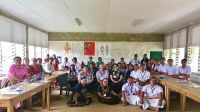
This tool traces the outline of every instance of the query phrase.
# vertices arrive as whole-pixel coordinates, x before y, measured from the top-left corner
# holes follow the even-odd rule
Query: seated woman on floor
[[[123,85],[122,90],[122,96],[121,101],[122,99],[122,105],[126,105],[129,104],[134,105],[138,105],[139,103],[139,98],[140,100],[139,94],[140,96],[140,91],[141,87],[137,84],[136,85],[133,81],[133,78],[132,77],[128,77],[127,82],[127,83]]]
[[[120,102],[120,98],[118,94],[113,91],[111,87],[109,87],[108,83],[108,79],[104,78],[106,79],[103,79],[103,81],[101,85],[99,86],[97,90],[98,94],[97,93],[98,100],[99,102],[111,105],[116,104],[118,104]]]
[[[165,103],[163,99],[163,88],[157,84],[157,79],[155,77],[151,77],[150,82],[150,84],[143,87],[140,97],[140,100],[141,108],[146,110],[147,109],[149,108],[157,111],[157,112],[161,109],[159,108],[163,108],[164,107],[164,103]]]
[[[111,87],[112,87],[114,92],[118,94],[121,92],[122,86],[122,82],[123,84],[122,80],[123,78],[122,73],[119,69],[119,67],[116,63],[116,65],[114,65],[114,70],[110,76],[111,82]]]
[[[14,64],[11,65],[9,69],[9,72],[4,80],[2,80],[1,87],[1,88],[13,85],[14,84],[18,83],[24,80],[29,76],[28,73],[27,68],[23,65],[21,63],[21,57],[16,56],[14,59]]]
[[[78,83],[78,76],[77,72],[75,68],[75,65],[72,64],[71,66],[70,64],[69,73],[67,76],[68,78],[68,82],[71,87],[75,87]]]
[[[80,106],[89,105],[92,101],[91,97],[88,97],[87,94],[88,91],[87,86],[87,79],[86,77],[82,77],[80,83],[78,83],[74,89],[73,93],[72,94],[69,99],[67,104],[70,106]]]
[[[93,74],[90,73],[88,69],[88,66],[86,65],[84,65],[83,69],[78,75],[78,81],[80,82],[82,77],[86,77],[87,81],[87,86],[89,91],[93,89],[94,89],[95,85]]]

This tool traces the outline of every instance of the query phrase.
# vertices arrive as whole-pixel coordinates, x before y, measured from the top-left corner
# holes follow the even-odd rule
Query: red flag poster
[[[95,55],[95,42],[84,42],[84,55]]]

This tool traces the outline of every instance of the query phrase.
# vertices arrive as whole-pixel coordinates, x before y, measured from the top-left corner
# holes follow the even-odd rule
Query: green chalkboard
[[[160,60],[162,57],[162,51],[150,51],[150,59]]]

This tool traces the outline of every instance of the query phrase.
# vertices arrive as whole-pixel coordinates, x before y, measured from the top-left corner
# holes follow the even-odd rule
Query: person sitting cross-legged
[[[157,111],[158,112],[159,112],[160,108],[163,108],[164,106],[165,101],[163,99],[163,88],[157,84],[157,79],[155,77],[151,77],[150,82],[150,84],[143,87],[142,92],[141,90],[140,101],[140,105],[142,106],[139,106],[143,109],[145,109],[145,110],[149,108]]]
[[[72,94],[71,94],[67,104],[70,106],[80,106],[89,105],[92,101],[91,96],[88,96],[87,93],[87,79],[86,77],[82,77],[80,83],[78,83],[74,89]]]
[[[132,77],[128,77],[127,82],[127,83],[122,86],[122,96],[121,101],[122,99],[122,105],[132,104],[133,105],[138,105],[139,103],[139,98],[140,100],[139,94],[140,96],[140,91],[141,87],[137,84],[133,82],[133,78]]]
[[[120,98],[118,94],[113,91],[111,87],[109,87],[108,83],[108,79],[106,78],[104,79],[103,79],[102,83],[98,88],[97,90],[98,94],[97,92],[98,101],[102,103],[109,104],[109,105],[118,104],[120,102]]]

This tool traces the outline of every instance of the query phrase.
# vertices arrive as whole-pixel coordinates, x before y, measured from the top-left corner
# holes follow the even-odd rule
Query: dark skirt
[[[111,82],[111,87],[115,93],[119,94],[121,92],[122,88],[122,81],[117,83]]]

